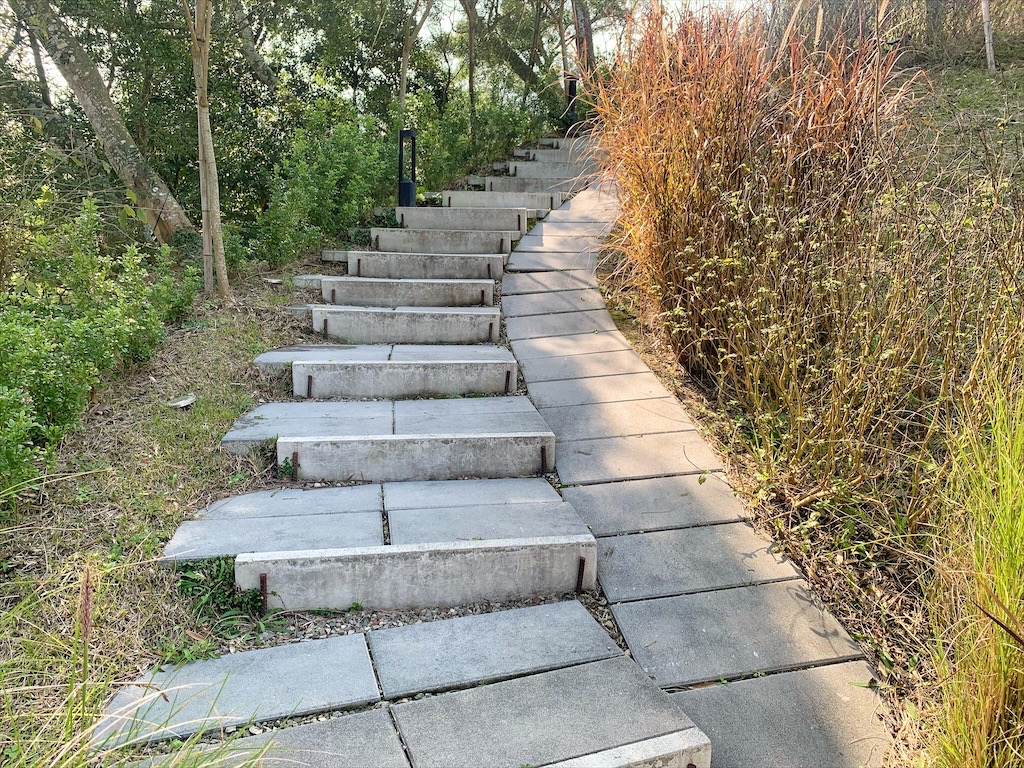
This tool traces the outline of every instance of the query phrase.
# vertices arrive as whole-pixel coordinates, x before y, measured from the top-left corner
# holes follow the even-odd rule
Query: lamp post
[[[416,203],[416,129],[401,129],[399,135],[398,168],[399,187],[398,198],[400,207],[415,207]],[[410,146],[410,175],[405,177],[405,144],[408,139]]]

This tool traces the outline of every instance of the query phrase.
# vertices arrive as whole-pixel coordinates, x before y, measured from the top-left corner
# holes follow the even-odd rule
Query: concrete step
[[[313,305],[311,311],[313,328],[325,336],[354,344],[461,344],[492,343],[498,340],[500,332],[500,310],[495,307],[399,307],[394,308],[321,305]]]
[[[562,537],[588,536],[589,532],[571,505],[563,502],[549,485],[546,493],[530,483],[548,484],[541,478],[519,478],[481,481],[445,481],[446,498],[436,498],[437,488],[425,483],[393,483],[368,485],[307,490],[289,489],[258,492],[222,500],[197,513],[197,519],[184,521],[167,544],[159,562],[166,564],[265,552],[306,552],[312,550],[374,550],[374,557],[390,555],[392,545],[435,545],[442,548],[466,541],[497,543],[507,540],[548,539],[550,545]],[[431,501],[409,500],[409,494],[423,484],[425,494],[435,493]]]
[[[585,152],[593,149],[596,145],[595,140],[590,136],[585,136],[563,137],[547,137],[539,139],[537,143],[540,148],[567,149],[579,152]]]
[[[560,192],[492,192],[470,191],[447,191],[442,194],[443,206],[457,208],[491,208],[522,207],[545,214],[552,209],[557,208],[563,201],[564,195]]]
[[[464,207],[453,208],[447,207],[416,207],[396,208],[395,212],[401,226],[413,229],[473,231],[516,231],[523,235],[529,230],[529,219],[537,217],[531,211],[536,206],[513,206],[497,208],[489,206],[480,208]]]
[[[592,162],[558,162],[536,161],[518,161],[508,163],[507,171],[512,177],[521,178],[553,179],[587,177],[593,177],[597,171],[597,165]]]
[[[325,260],[348,263],[349,275],[361,277],[412,279],[487,279],[498,280],[502,277],[506,255],[498,253],[480,253],[468,254],[446,253],[419,253],[364,251],[334,251],[324,253]]]
[[[594,150],[590,146],[580,145],[579,147],[562,149],[550,148],[532,148],[516,150],[513,154],[515,158],[528,161],[563,163],[591,163],[595,158]]]
[[[494,280],[416,279],[376,278],[350,276],[339,277],[322,277],[319,282],[324,301],[338,305],[387,307],[406,306],[450,307],[463,306],[493,306]]]
[[[485,253],[506,254],[510,252],[514,241],[519,239],[521,231],[440,230],[428,229],[372,228],[370,231],[375,250],[390,252],[423,253],[476,254]]]
[[[529,477],[554,471],[554,436],[528,397],[501,397],[355,402],[288,402],[263,404],[237,420],[220,444],[227,452],[243,455],[255,447],[276,442],[279,466],[289,465],[295,479],[341,481],[420,480],[468,477]]]
[[[483,178],[483,190],[489,192],[520,193],[560,193],[564,195],[575,193],[592,183],[590,179],[580,179],[575,174],[562,178],[531,178],[507,176],[489,176]]]
[[[504,347],[481,345],[367,345],[356,347],[335,359],[330,353],[311,355],[297,352],[290,361],[294,396],[321,399],[339,398],[354,399],[394,399],[420,397],[444,397],[485,394],[508,394],[517,388],[518,366],[512,354]]]

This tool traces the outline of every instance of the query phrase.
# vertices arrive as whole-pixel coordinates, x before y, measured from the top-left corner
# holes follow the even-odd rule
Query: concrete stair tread
[[[415,766],[487,766],[491,768],[521,768],[525,765],[570,767],[652,765],[709,767],[711,748],[706,738],[630,660],[619,657],[391,706],[391,710]]]
[[[520,396],[429,400],[351,402],[290,402],[268,403],[257,407],[240,418],[222,440],[224,448],[241,447],[243,453],[252,445],[280,438],[307,438],[319,436],[344,437],[375,437],[385,435],[437,434],[470,435],[551,433],[546,423],[528,398]]]
[[[456,231],[474,230],[525,233],[529,227],[529,220],[535,217],[531,211],[538,206],[521,205],[504,207],[430,207],[396,208],[395,213],[400,226],[414,230],[437,229]]]
[[[587,536],[591,533],[571,505],[564,502],[541,502],[510,505],[481,505],[398,510],[389,512],[389,523],[392,543],[396,545],[444,543],[455,541],[491,541],[572,536]]]
[[[261,370],[283,370],[297,362],[309,363],[438,362],[489,362],[514,363],[515,359],[511,352],[504,347],[485,345],[416,345],[412,344],[344,345],[299,345],[280,348],[260,355],[254,361]]]
[[[346,312],[376,314],[405,313],[422,315],[435,314],[458,314],[496,316],[500,315],[499,309],[491,307],[461,307],[405,305],[389,307],[331,304],[311,304],[312,309],[328,313],[339,313]]]
[[[578,601],[561,602],[431,622],[369,632],[367,638],[376,667],[385,699],[394,699],[426,691],[436,692],[552,670],[619,656],[623,653],[597,622]]]
[[[371,228],[369,237],[379,251],[409,252],[416,253],[438,251],[452,253],[480,253],[505,254],[510,252],[514,241],[518,240],[522,234],[520,230],[495,231],[491,230],[450,230],[399,228]]]
[[[269,720],[366,705],[381,700],[364,635],[348,635],[315,642],[306,642],[245,652],[187,664],[176,669],[156,670],[118,692],[95,730],[93,743],[107,745],[185,737],[198,732],[256,721]]]
[[[546,216],[550,210],[559,206],[563,200],[563,194],[557,191],[543,192],[510,192],[460,191],[448,190],[441,195],[444,207],[459,208],[504,208],[511,207],[515,208],[524,207],[532,211],[539,211]]]

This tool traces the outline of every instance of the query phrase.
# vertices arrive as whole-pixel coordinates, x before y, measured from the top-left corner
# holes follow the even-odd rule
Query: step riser
[[[402,253],[346,252],[350,274],[363,277],[402,279],[477,279],[500,280],[503,275],[505,256],[500,254],[468,255],[457,255],[422,253]]]
[[[469,362],[404,363],[305,363],[297,362],[292,365],[294,394],[298,397],[310,397],[318,399],[337,398],[400,399],[425,396],[430,397],[476,394],[507,394],[517,387],[517,368],[516,364]]]
[[[463,232],[436,230],[411,230],[380,228],[373,228],[371,232],[371,239],[377,251],[413,253],[484,254],[510,254],[513,241],[519,237],[519,231],[511,232],[473,231]]]
[[[400,306],[449,307],[480,306],[493,306],[493,281],[437,283],[420,281],[380,283],[360,282],[348,280],[333,280],[323,279],[321,288],[324,301],[333,304],[356,306],[394,307]]]
[[[484,314],[464,313],[418,315],[414,313],[396,312],[341,312],[317,308],[312,311],[313,329],[329,338],[355,344],[470,344],[493,343],[500,337],[500,319],[493,313]]]
[[[596,589],[596,542],[587,536],[570,536],[556,538],[511,540],[504,546],[464,541],[461,545],[409,545],[345,551],[323,550],[306,553],[272,553],[239,555],[235,565],[236,582],[241,589],[259,589],[264,573],[269,606],[294,610],[305,609],[346,610],[357,602],[365,608],[396,610],[455,606],[486,601],[520,600],[535,596],[570,593],[577,589],[582,559],[582,589]]]
[[[536,161],[552,163],[573,163],[584,164],[592,162],[594,159],[590,150],[586,148],[581,147],[576,149],[537,149],[519,150],[516,154],[517,158],[529,161]]]
[[[493,176],[484,178],[484,190],[494,192],[529,193],[556,193],[569,194],[584,188],[590,184],[592,180],[573,177],[559,178],[531,178],[504,176]]]
[[[578,176],[593,175],[596,171],[596,165],[584,163],[553,163],[530,161],[509,163],[508,171],[511,176],[519,178],[536,178],[540,179],[559,178],[574,178]]]
[[[467,208],[396,208],[396,215],[401,226],[413,229],[477,231],[514,231],[524,235],[529,228],[530,213],[527,206],[475,209]]]
[[[281,438],[276,442],[279,467],[288,462],[294,466],[294,456],[298,453],[297,479],[319,481],[358,481],[363,482],[521,477],[532,477],[554,471],[554,438],[550,435],[525,433],[513,435],[390,435],[361,438]]]
[[[563,195],[559,192],[552,193],[455,191],[451,191],[443,193],[443,203],[445,207],[458,208],[491,208],[524,207],[531,210],[549,211],[560,206],[563,200]]]

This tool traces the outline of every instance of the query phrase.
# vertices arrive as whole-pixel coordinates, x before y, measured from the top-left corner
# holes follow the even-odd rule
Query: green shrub
[[[90,393],[103,373],[147,358],[163,335],[162,317],[165,313],[180,315],[191,301],[190,281],[173,273],[166,250],[155,258],[160,273],[154,281],[143,267],[143,257],[133,245],[115,255],[104,254],[101,244],[101,221],[95,203],[87,200],[80,215],[74,221],[33,238],[0,297],[0,427],[5,445],[0,460],[0,489],[15,486],[31,476],[46,447],[76,424],[89,399]]]
[[[369,120],[357,117],[350,108],[319,101],[309,108],[278,168],[269,206],[258,218],[255,238],[250,245],[255,256],[271,264],[280,265],[302,253],[316,248],[325,240],[339,237],[385,197],[388,183],[389,154],[379,132]]]

